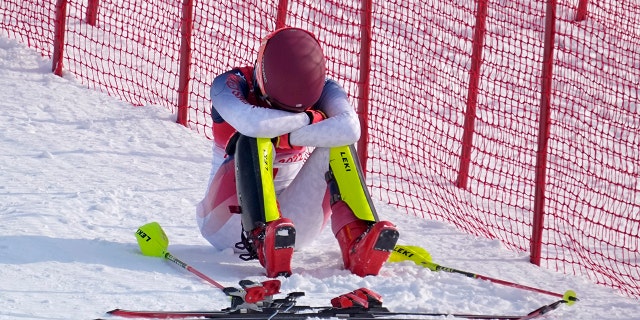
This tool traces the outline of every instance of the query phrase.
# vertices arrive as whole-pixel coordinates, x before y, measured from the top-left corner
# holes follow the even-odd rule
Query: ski
[[[289,311],[285,312],[277,309],[265,309],[261,311],[243,312],[208,311],[137,311],[117,309],[108,312],[110,315],[131,318],[179,319],[185,320],[198,318],[219,319],[248,320],[262,319],[281,320],[329,319],[331,318],[356,320],[369,319],[376,319],[380,320],[391,319],[428,319],[445,317],[449,317],[465,319],[483,319],[487,320],[494,319],[525,320],[534,319],[546,314],[556,308],[544,308],[555,305],[556,307],[563,301],[561,300],[553,304],[543,307],[545,312],[540,312],[537,310],[525,316],[519,315],[493,315],[471,314],[443,313],[428,313],[394,312],[389,311],[385,308],[374,308],[366,309],[356,308],[340,309],[328,307],[321,309],[309,307],[305,311],[293,312]]]
[[[520,318],[517,320],[523,320],[534,319],[542,316],[556,309],[561,305],[565,303],[569,303],[567,301],[563,299],[564,300],[559,300],[555,302],[548,305],[543,306],[531,312],[527,315]]]
[[[198,318],[244,320],[264,319],[275,320],[302,320],[311,318],[322,319],[332,318],[357,320],[364,319],[430,319],[436,317],[449,317],[465,319],[497,319],[526,320],[538,318],[558,308],[566,300],[560,300],[548,305],[543,306],[525,315],[497,315],[427,312],[393,312],[382,306],[382,297],[368,288],[361,288],[335,298],[331,300],[331,306],[322,307],[302,306],[296,306],[296,299],[304,295],[304,292],[291,292],[285,298],[273,299],[272,294],[277,293],[279,288],[278,283],[268,282],[258,283],[242,280],[241,285],[243,290],[231,287],[223,289],[231,298],[231,307],[217,311],[151,311],[116,309],[106,312],[113,316],[129,318],[170,319],[187,319]],[[267,286],[266,293],[250,299],[248,293]]]

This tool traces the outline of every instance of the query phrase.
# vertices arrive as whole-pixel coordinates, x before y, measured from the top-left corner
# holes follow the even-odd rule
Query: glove
[[[289,138],[290,138],[290,133],[287,133],[280,136],[276,137],[272,139],[272,142],[277,149],[297,150],[301,150],[305,148],[302,146],[295,146],[291,145]]]
[[[327,118],[326,114],[323,112],[319,110],[307,110],[305,112],[309,118],[309,124],[314,124],[323,120]]]

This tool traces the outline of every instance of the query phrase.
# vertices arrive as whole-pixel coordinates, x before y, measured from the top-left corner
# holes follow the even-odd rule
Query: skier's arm
[[[289,140],[292,145],[301,146],[326,147],[330,147],[350,145],[358,141],[360,134],[360,126],[357,114],[350,104],[346,93],[340,85],[332,80],[327,80],[324,87],[323,92],[319,100],[316,104],[316,109],[320,110],[325,113],[328,118],[314,124],[304,126],[296,130],[291,132]]]
[[[303,127],[309,124],[309,117],[304,113],[295,113],[279,110],[266,108],[252,105],[244,98],[248,95],[249,86],[246,80],[238,70],[232,70],[216,77],[213,82],[210,91],[212,102],[214,118],[218,117],[220,121],[226,121],[235,129],[242,134],[251,137],[258,137],[273,138],[293,131]]]

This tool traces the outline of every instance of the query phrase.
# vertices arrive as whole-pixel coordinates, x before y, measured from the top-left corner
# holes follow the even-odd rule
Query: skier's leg
[[[237,191],[240,208],[242,213],[243,241],[245,247],[252,252],[243,259],[251,259],[258,258],[265,268],[268,277],[287,276],[291,274],[291,258],[293,253],[295,241],[295,230],[291,220],[281,217],[273,181],[273,170],[274,148],[270,139],[264,138],[255,138],[239,135],[235,147],[235,171]]]
[[[196,207],[196,215],[201,234],[207,240],[218,249],[233,248],[237,240],[237,231],[240,227],[240,222],[239,209],[236,190],[233,156],[228,156],[224,162],[218,167],[216,172],[210,180],[210,184],[204,198]]]
[[[332,229],[340,245],[345,267],[354,273],[361,276],[372,275],[377,275],[382,266],[386,262],[398,239],[399,235],[396,227],[391,222],[379,220],[371,199],[365,184],[364,177],[353,146],[331,147],[330,156],[330,170],[325,174],[331,199],[332,217]]]
[[[283,216],[289,218],[295,223],[296,229],[296,250],[302,249],[318,237],[328,221],[331,214],[331,210],[327,193],[327,184],[324,177],[329,168],[329,148],[316,147],[311,153],[295,176],[288,185],[278,196],[281,211]],[[279,171],[278,173],[279,177],[283,171]]]

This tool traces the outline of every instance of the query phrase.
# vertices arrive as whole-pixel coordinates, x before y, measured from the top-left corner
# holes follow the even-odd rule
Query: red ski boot
[[[341,250],[345,267],[353,273],[362,277],[369,275],[377,275],[391,253],[399,237],[399,233],[396,227],[391,222],[385,221],[381,221],[373,223],[362,220],[356,220],[346,225],[339,231],[335,235],[340,245]]]
[[[250,253],[240,258],[247,260],[258,258],[262,266],[265,267],[267,276],[273,278],[280,276],[287,277],[291,275],[291,261],[294,249],[295,241],[295,229],[293,224],[290,219],[285,218],[281,218],[270,222],[265,225],[253,229],[245,241],[245,247]]]

